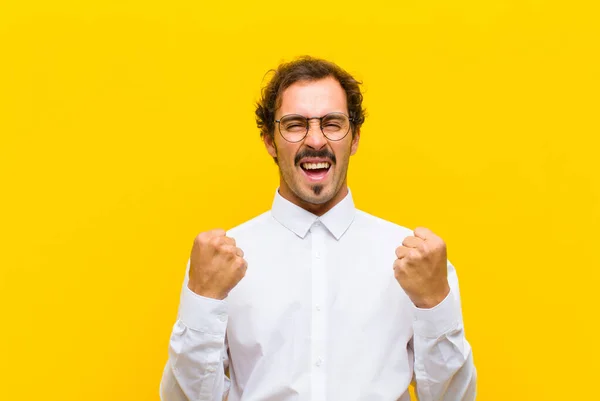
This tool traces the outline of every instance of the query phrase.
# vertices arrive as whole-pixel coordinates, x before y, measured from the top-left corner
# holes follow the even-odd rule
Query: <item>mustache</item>
[[[294,161],[297,166],[300,162],[300,160],[306,157],[313,158],[326,158],[331,160],[332,164],[336,164],[336,158],[334,154],[327,149],[319,150],[308,149],[304,149],[297,154]]]

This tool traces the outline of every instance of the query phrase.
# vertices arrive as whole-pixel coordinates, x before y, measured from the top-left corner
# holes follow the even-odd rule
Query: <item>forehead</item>
[[[299,114],[308,117],[320,116],[334,111],[347,113],[347,103],[345,91],[336,79],[332,77],[329,77],[314,81],[299,81],[286,88],[282,94],[280,107],[276,112],[276,116],[282,116],[288,114]]]

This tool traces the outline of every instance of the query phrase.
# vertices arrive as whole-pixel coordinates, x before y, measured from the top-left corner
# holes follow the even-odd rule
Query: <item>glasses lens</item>
[[[349,120],[347,116],[341,113],[330,113],[323,117],[322,122],[322,128],[323,132],[328,139],[335,140],[340,140],[346,136],[350,129],[350,124]]]
[[[280,123],[280,131],[285,139],[291,142],[295,142],[299,141],[303,139],[307,132],[307,120],[305,117],[298,115],[288,115],[281,118]]]

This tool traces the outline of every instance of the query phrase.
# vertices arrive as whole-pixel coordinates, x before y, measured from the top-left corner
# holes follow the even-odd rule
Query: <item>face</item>
[[[270,155],[277,158],[280,172],[280,195],[294,203],[318,215],[323,214],[344,198],[347,193],[347,173],[350,156],[356,153],[360,134],[355,132],[354,139],[351,131],[340,141],[329,141],[322,133],[318,120],[311,120],[308,134],[302,141],[295,143],[288,142],[280,135],[279,124],[275,123],[274,138],[264,136],[265,145]],[[321,117],[328,113],[337,112],[348,114],[346,95],[339,82],[331,77],[315,81],[301,81],[290,86],[282,94],[281,105],[275,114],[276,121],[287,114],[297,114],[307,117]]]

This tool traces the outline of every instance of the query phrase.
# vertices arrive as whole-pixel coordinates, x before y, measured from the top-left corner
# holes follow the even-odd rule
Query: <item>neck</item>
[[[322,216],[345,198],[348,193],[348,189],[346,180],[344,180],[343,184],[336,194],[329,200],[320,204],[316,204],[308,202],[302,199],[295,194],[285,185],[280,185],[279,194],[285,199],[317,216]]]

